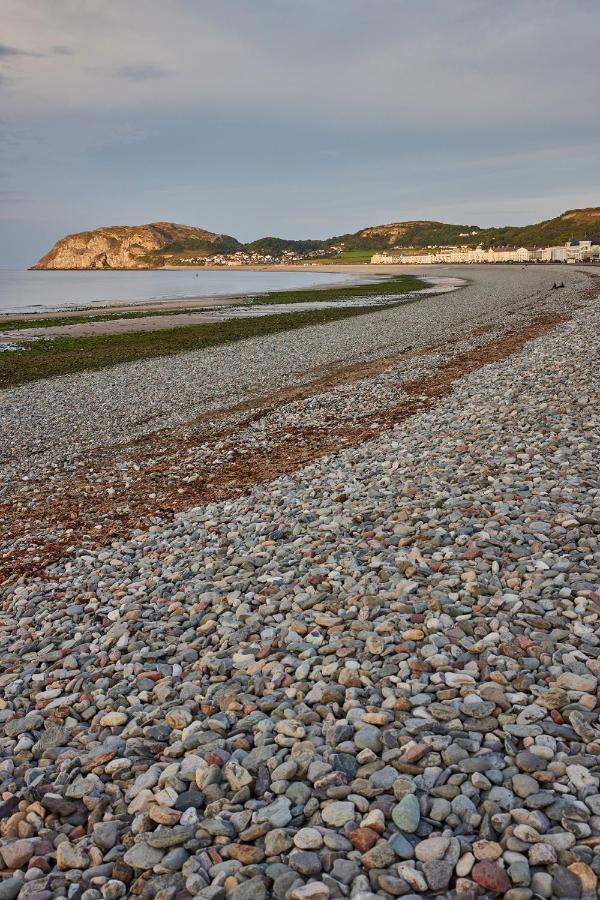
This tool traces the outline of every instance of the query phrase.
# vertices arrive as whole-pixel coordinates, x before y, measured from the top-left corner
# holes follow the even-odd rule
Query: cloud
[[[249,5],[246,0],[223,0],[218,4],[199,4],[186,0],[166,5],[156,0],[123,4],[115,0],[56,0],[50,5],[34,0],[0,0],[10,27],[2,34],[8,46],[42,48],[75,47],[74,57],[56,55],[27,72],[27,85],[17,99],[19,113],[42,114],[47,111],[134,110],[143,104],[155,110],[177,108],[204,116],[226,108],[231,116],[249,108],[280,109],[283,115],[305,116],[309,128],[337,122],[355,127],[358,110],[365,129],[402,121],[409,131],[433,122],[465,132],[467,127],[510,129],[517,120],[524,130],[564,109],[571,120],[593,106],[597,91],[589,70],[599,35],[598,0],[572,0],[572,6],[536,0],[524,5],[517,0],[506,0],[502,8],[472,0],[432,0],[427,4],[406,4],[391,0],[336,0],[283,4],[278,0]],[[114,91],[107,81],[121,80],[122,89]]]
[[[133,81],[143,81],[155,79],[159,79],[167,77],[170,73],[161,67],[153,64],[136,64],[132,65],[126,65],[120,67],[112,73],[114,76],[124,78]]]
[[[301,237],[337,234],[380,221],[420,218],[493,224],[548,218],[565,208],[598,202],[590,190],[597,185],[600,117],[592,115],[598,101],[597,48],[600,41],[599,0],[504,0],[502,4],[477,0],[432,0],[422,4],[385,0],[306,0],[302,2],[223,0],[217,3],[103,0],[0,0],[2,27],[0,38],[0,170],[0,186],[31,193],[26,203],[4,194],[0,207],[16,207],[27,228],[0,231],[0,263],[21,240],[24,249],[13,256],[26,261],[63,232],[80,230],[96,221],[192,221],[249,239],[265,232]]]
[[[0,44],[0,60],[21,57],[30,57],[39,58],[51,54],[64,56],[74,54],[73,49],[63,44],[59,44],[51,46],[48,54],[24,49],[16,46],[5,44]]]
[[[38,57],[40,54],[29,51],[10,45],[4,44],[0,44],[0,59],[19,57],[25,56],[26,57]]]

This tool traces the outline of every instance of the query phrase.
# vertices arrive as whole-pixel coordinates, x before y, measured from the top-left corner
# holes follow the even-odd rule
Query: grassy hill
[[[414,220],[367,227],[356,232],[335,236],[321,241],[302,241],[266,238],[245,245],[245,249],[268,253],[276,253],[286,249],[302,251],[321,250],[336,246],[343,246],[342,254],[329,256],[327,261],[363,262],[368,260],[372,252],[398,247],[409,247],[420,248],[453,244],[490,247],[506,245],[531,246],[561,244],[572,238],[577,239],[600,236],[600,206],[591,208],[570,210],[557,217],[531,225],[484,228],[471,224],[454,224],[425,220]]]
[[[344,235],[330,239],[330,243],[337,244],[343,243],[345,250],[381,250],[393,247],[421,247],[460,244],[475,246],[482,244],[486,247],[505,245],[539,245],[560,244],[572,238],[577,239],[600,236],[600,206],[591,208],[570,210],[555,218],[526,226],[510,226],[491,228],[481,228],[475,225],[456,225],[432,221],[409,221],[369,227],[352,234]]]
[[[594,237],[600,237],[600,207],[569,210],[557,217],[529,226],[489,229],[485,231],[486,239],[500,243],[525,245],[523,246],[563,244],[570,239],[580,239]]]
[[[455,225],[432,221],[423,220],[392,223],[385,225],[371,226],[352,234],[341,235],[331,239],[332,244],[343,244],[346,250],[379,250],[397,246],[410,247],[422,247],[433,245],[464,243],[468,239],[460,236],[475,231],[479,234],[480,229],[472,225]]]
[[[283,250],[291,250],[299,252],[307,252],[319,250],[326,246],[326,242],[321,240],[291,240],[274,237],[266,237],[248,243],[244,245],[244,250],[248,252],[254,252],[262,254],[275,255],[281,254]]]

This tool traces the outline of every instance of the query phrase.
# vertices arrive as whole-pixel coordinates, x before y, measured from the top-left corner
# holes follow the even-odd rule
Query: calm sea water
[[[136,304],[152,301],[271,291],[307,287],[312,285],[333,283],[353,279],[350,275],[316,273],[304,271],[292,272],[222,271],[75,271],[33,271],[0,269],[0,313],[47,311],[118,303]]]

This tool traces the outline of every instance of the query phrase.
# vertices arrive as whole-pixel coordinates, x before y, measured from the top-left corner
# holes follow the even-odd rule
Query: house
[[[438,263],[450,264],[501,263],[521,263],[529,261],[529,251],[525,248],[502,247],[484,250],[480,247],[475,249],[451,246],[441,248],[435,253],[410,254],[398,253],[386,253],[374,254],[370,261],[374,264],[390,264],[427,265]]]
[[[453,264],[510,263],[546,262],[567,263],[600,261],[600,238],[567,241],[565,245],[531,249],[523,247],[496,247],[485,250],[481,247],[473,248],[451,246],[439,248],[434,252],[426,253],[385,252],[372,255],[371,262],[377,264],[431,265],[436,263]]]

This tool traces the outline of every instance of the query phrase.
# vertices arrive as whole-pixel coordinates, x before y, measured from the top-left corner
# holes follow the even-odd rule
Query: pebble
[[[123,857],[124,862],[131,867],[144,870],[151,869],[160,862],[164,855],[162,850],[153,847],[146,843],[138,843],[125,853]]]
[[[83,900],[126,897],[311,899],[503,894],[510,900],[595,896],[600,865],[600,727],[597,697],[600,658],[597,526],[600,504],[594,439],[598,431],[591,374],[596,370],[598,314],[583,302],[573,320],[509,358],[474,372],[431,408],[352,450],[343,450],[237,498],[196,508],[167,523],[157,521],[99,549],[75,548],[71,556],[1,588],[3,627],[0,637],[0,896],[57,900],[81,894]]]
[[[439,860],[443,858],[449,846],[450,838],[439,836],[433,836],[418,843],[415,848],[415,855],[418,860],[422,862],[429,862],[435,860]]]
[[[485,889],[493,893],[499,893],[503,894],[511,889],[511,882],[505,870],[495,863],[487,860],[476,863],[471,871],[471,876],[476,883]]]
[[[322,811],[322,817],[324,822],[328,825],[336,827],[341,827],[354,819],[355,809],[353,802],[336,801],[326,805]]]
[[[416,832],[420,819],[420,807],[418,799],[413,793],[408,793],[394,808],[392,814],[393,821],[400,831],[408,833]]]
[[[296,847],[305,850],[312,850],[321,848],[323,845],[323,837],[320,831],[315,828],[310,828],[306,827],[299,830],[293,837],[293,841]]]
[[[68,841],[64,841],[59,844],[56,851],[56,858],[57,864],[60,869],[86,869],[89,865],[89,855],[80,847],[72,844]]]

